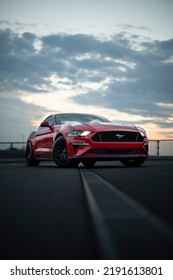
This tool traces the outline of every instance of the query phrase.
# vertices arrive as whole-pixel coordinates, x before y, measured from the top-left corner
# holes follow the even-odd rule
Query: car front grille
[[[141,134],[139,132],[135,132],[113,131],[114,132],[110,131],[106,132],[100,132],[96,133],[92,138],[92,141],[95,142],[143,142],[143,138]]]

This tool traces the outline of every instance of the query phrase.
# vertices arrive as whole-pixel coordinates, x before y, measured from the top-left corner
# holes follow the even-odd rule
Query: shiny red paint
[[[26,155],[27,163],[28,163],[32,153],[33,162],[44,160],[53,160],[55,157],[55,144],[57,139],[61,136],[61,139],[65,139],[66,147],[62,151],[65,155],[67,154],[68,162],[75,159],[79,162],[87,159],[100,160],[119,160],[123,159],[132,160],[138,158],[146,159],[148,155],[148,140],[144,130],[133,125],[123,125],[110,123],[107,119],[99,120],[98,116],[83,114],[79,114],[79,118],[90,117],[90,116],[95,117],[96,121],[88,122],[71,122],[71,120],[62,122],[60,118],[72,118],[72,120],[78,117],[78,114],[58,114],[49,116],[44,122],[42,122],[38,129],[30,134],[26,143],[30,143],[33,151],[29,151],[31,148],[27,147]],[[127,141],[126,137],[126,132],[139,134],[140,141]],[[114,138],[110,141],[104,142],[99,139],[100,135],[105,135]],[[88,135],[84,136],[72,135],[75,133],[80,133],[82,132]],[[98,140],[93,140],[96,134],[98,132]],[[50,124],[47,120],[50,120]]]

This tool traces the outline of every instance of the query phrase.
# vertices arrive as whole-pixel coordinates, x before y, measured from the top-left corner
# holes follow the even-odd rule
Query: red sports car
[[[120,160],[120,162],[127,166],[139,166],[148,158],[148,139],[144,129],[133,125],[126,125],[114,124],[103,117],[95,115],[71,113],[65,113],[63,114],[52,114],[41,123],[37,131],[32,132],[29,136],[26,147],[26,161],[28,166],[38,166],[41,160],[53,160],[58,166],[62,167],[77,166],[81,161],[85,167],[93,167],[96,161],[105,160]]]

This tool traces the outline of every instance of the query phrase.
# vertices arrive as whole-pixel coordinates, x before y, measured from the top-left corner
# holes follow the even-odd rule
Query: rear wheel
[[[53,151],[53,159],[56,165],[60,167],[77,167],[79,163],[80,162],[78,162],[74,160],[69,158],[67,146],[65,138],[62,136],[61,136],[57,138],[54,144]]]
[[[94,166],[96,162],[95,160],[90,160],[86,159],[88,160],[83,160],[82,163],[86,168],[90,168]]]
[[[119,161],[126,166],[131,167],[136,167],[141,165],[145,162],[146,158],[137,158],[133,159],[123,159]]]
[[[31,142],[28,142],[26,146],[26,150],[25,155],[27,166],[37,166],[39,165],[39,161],[35,159],[32,146]]]

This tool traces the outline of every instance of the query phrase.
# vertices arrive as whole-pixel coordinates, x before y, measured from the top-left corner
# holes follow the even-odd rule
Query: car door
[[[36,154],[38,158],[52,158],[52,149],[54,133],[54,119],[52,114],[51,116],[50,116],[44,120],[44,121],[40,126],[37,131],[36,135]],[[46,125],[47,124],[49,125]]]

